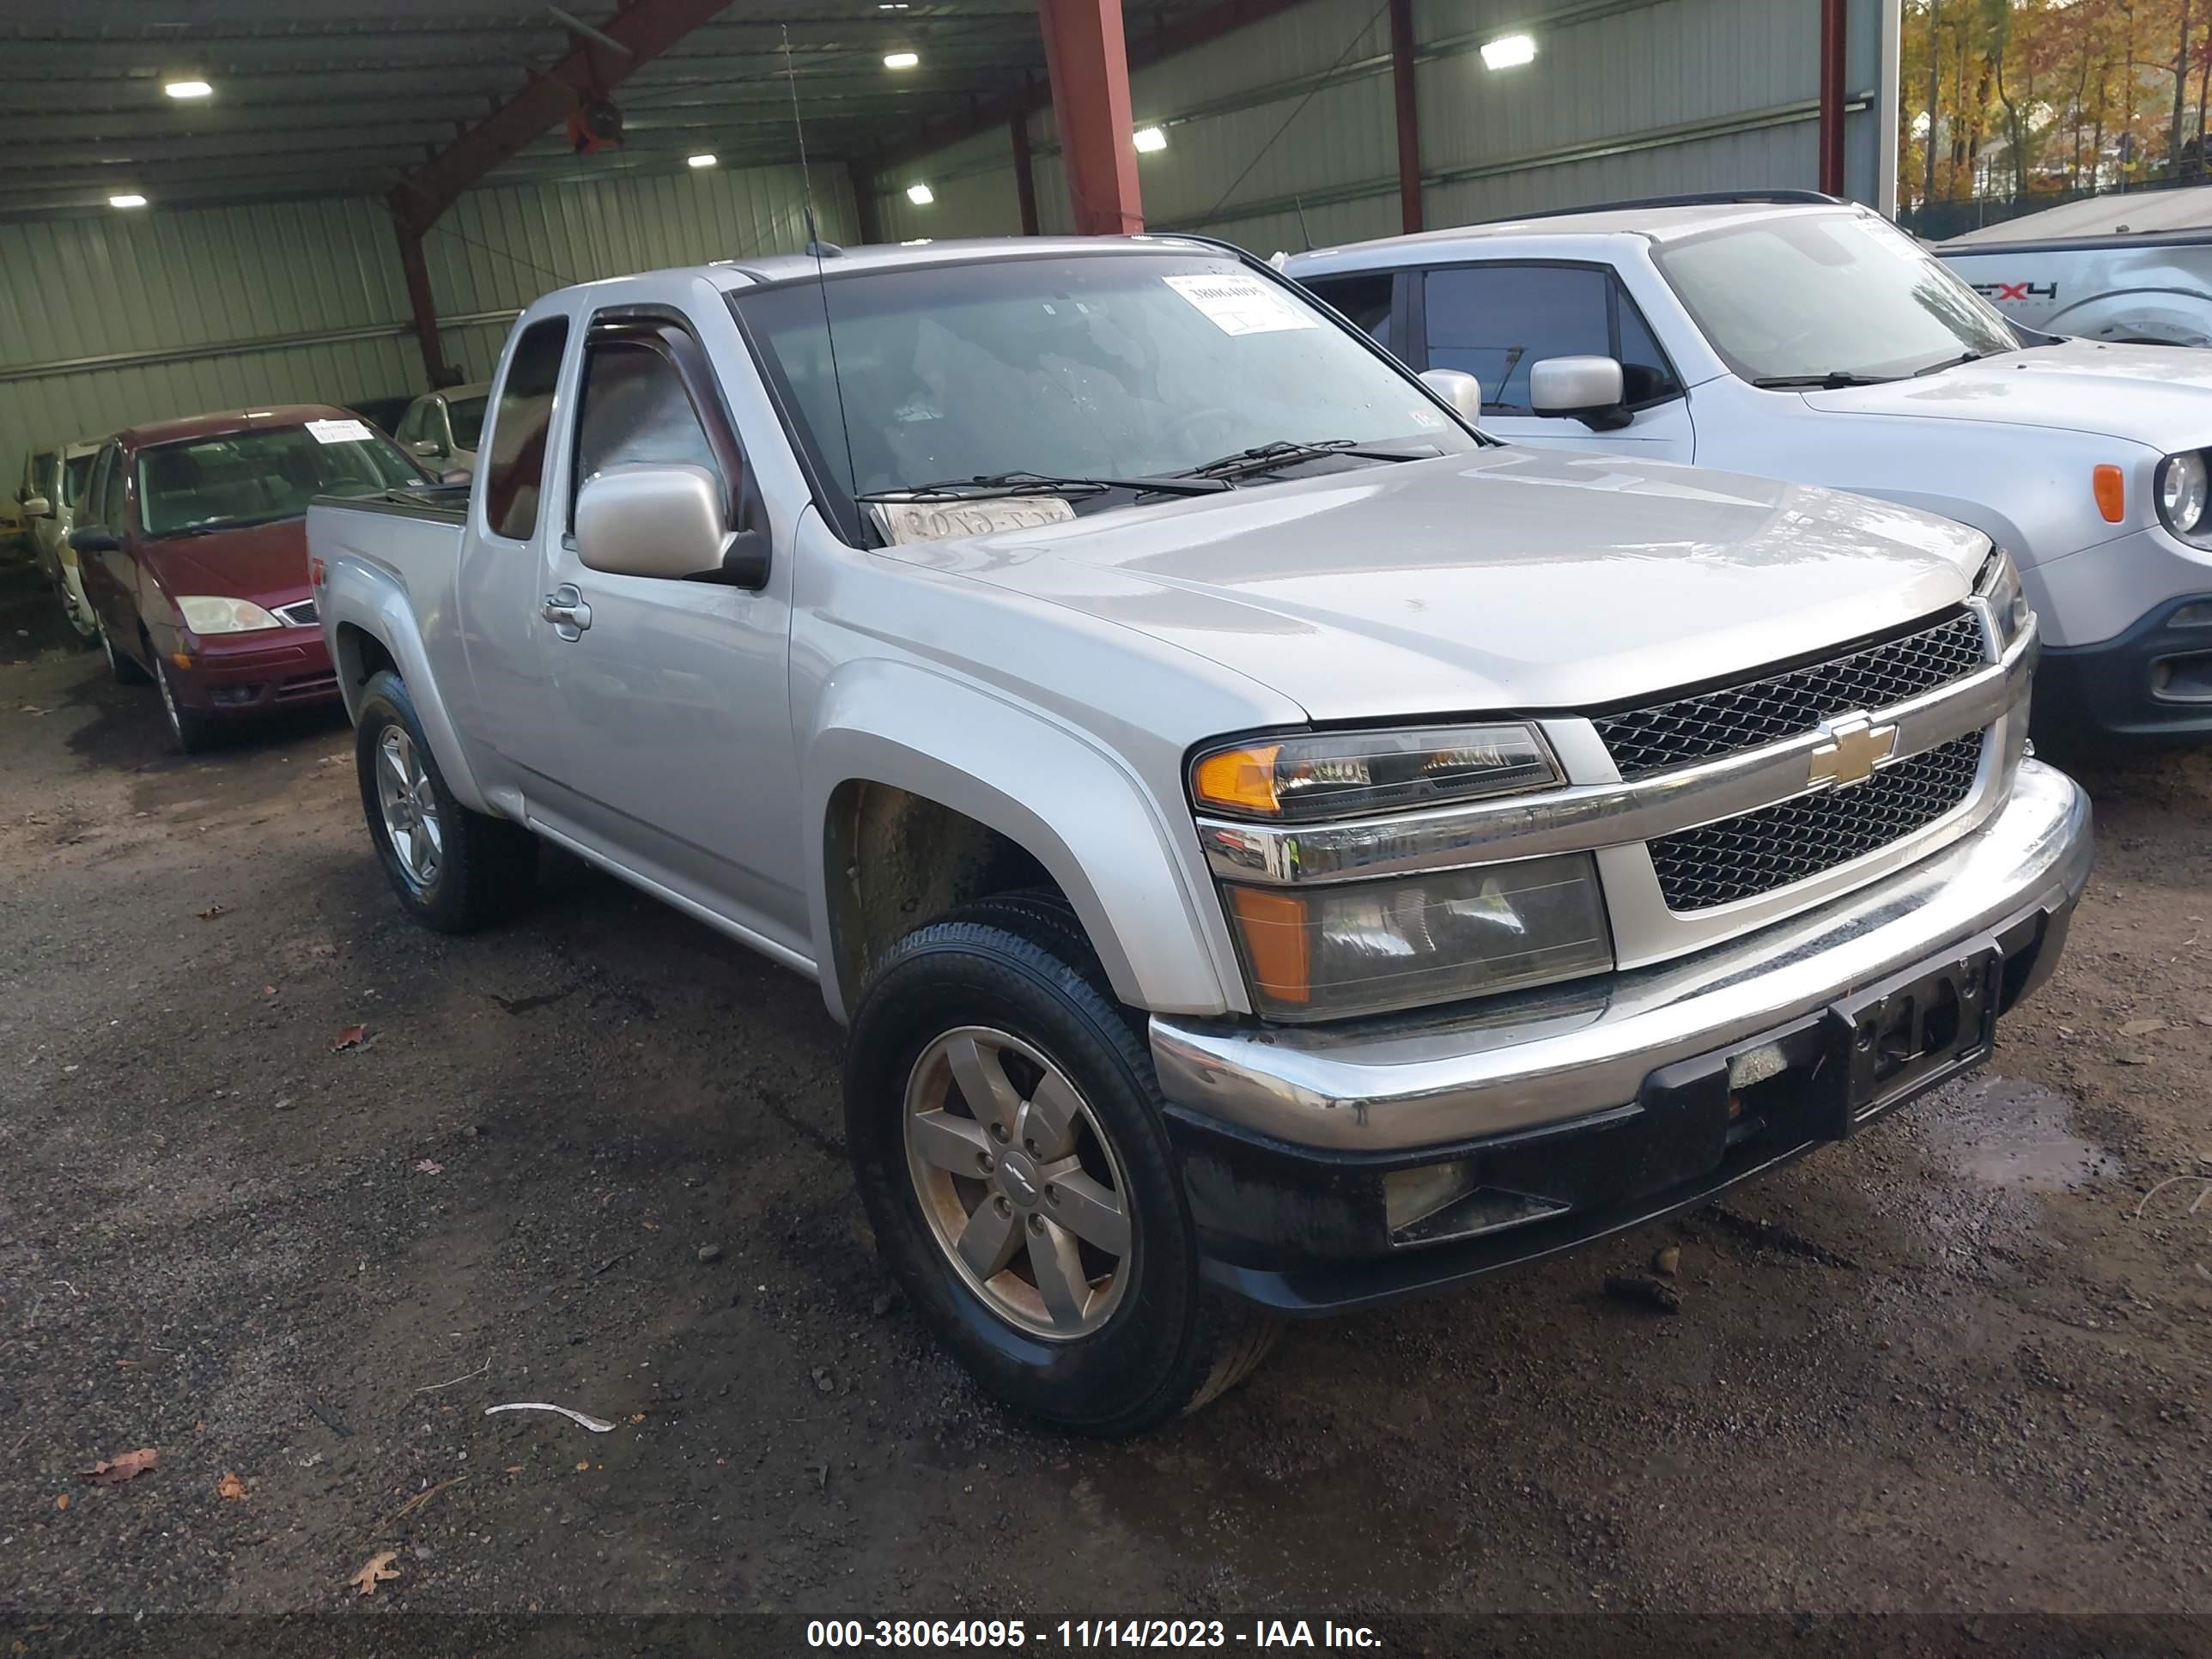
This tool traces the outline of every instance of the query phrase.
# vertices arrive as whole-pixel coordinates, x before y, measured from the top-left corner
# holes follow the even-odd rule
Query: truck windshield
[[[1856,213],[1790,214],[1729,227],[1655,248],[1654,261],[1717,351],[1739,376],[1750,381],[1809,384],[1899,378],[1949,363],[2020,349],[2020,341],[1997,311],[1907,236],[1885,223]]]
[[[424,482],[424,475],[396,447],[356,418],[234,432],[148,447],[137,457],[140,514],[145,534],[153,538],[245,526],[302,516],[316,495],[361,496]]]
[[[1169,478],[1266,445],[1337,443],[1338,448],[1285,459],[1282,468],[1387,465],[1340,447],[1382,446],[1433,455],[1479,447],[1419,386],[1296,292],[1223,258],[1168,251],[893,267],[733,294],[732,303],[781,380],[820,476],[848,498],[945,481],[1033,474],[1061,480]],[[1133,495],[1100,489],[1073,502],[1078,513],[1128,504]],[[1237,483],[1248,486],[1276,474],[1238,471]]]

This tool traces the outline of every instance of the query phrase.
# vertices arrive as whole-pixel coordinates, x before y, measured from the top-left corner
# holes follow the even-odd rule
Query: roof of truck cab
[[[301,426],[311,420],[355,420],[361,418],[333,405],[301,404],[218,411],[147,423],[125,428],[114,434],[117,441],[129,447],[221,435],[241,431]]]
[[[1469,243],[1520,239],[1629,235],[1663,245],[1722,227],[1753,223],[1784,217],[1860,211],[1852,206],[1827,204],[1742,203],[1611,209],[1480,222],[1313,250],[1292,257],[1292,271],[1312,270],[1324,266],[1362,268],[1376,263],[1376,256],[1385,252],[1396,259],[1448,257],[1454,249]]]
[[[710,263],[705,273],[727,288],[811,279],[818,273],[829,278],[857,271],[1044,257],[1110,257],[1133,253],[1170,252],[1234,257],[1229,251],[1202,238],[1162,233],[1126,236],[957,239],[844,247],[819,261],[805,254],[770,255]]]

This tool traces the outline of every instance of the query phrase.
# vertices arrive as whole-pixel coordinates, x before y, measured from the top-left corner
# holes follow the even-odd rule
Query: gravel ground
[[[1449,1620],[1465,1613],[2184,1613],[2212,1609],[2204,1330],[2212,1300],[2212,1142],[2203,1080],[2212,1064],[2212,764],[2201,754],[2124,758],[2083,770],[2100,811],[2101,863],[2057,979],[2007,1030],[1995,1068],[1705,1212],[1443,1298],[1294,1330],[1252,1382],[1202,1415],[1135,1444],[1104,1447],[1039,1436],[978,1398],[896,1301],[874,1259],[840,1147],[839,1036],[811,987],[605,878],[567,869],[526,921],[469,940],[432,936],[404,920],[368,853],[342,716],[304,718],[190,762],[168,753],[154,697],[62,641],[17,568],[0,576],[0,1609],[17,1629],[86,1613],[635,1613],[1015,1616],[1369,1613],[1431,1651],[1465,1650]],[[1680,1249],[1678,1316],[1607,1297],[1604,1279]],[[159,1468],[111,1486],[79,1472],[148,1446]],[[487,1405],[557,1401],[614,1422],[612,1433]],[[398,1573],[364,1599],[349,1581],[385,1551]]]

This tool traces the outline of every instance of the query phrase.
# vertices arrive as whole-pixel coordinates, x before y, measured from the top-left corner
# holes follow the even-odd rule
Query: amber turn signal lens
[[[1310,936],[1306,904],[1299,896],[1238,886],[1225,889],[1243,945],[1253,988],[1262,998],[1276,1004],[1306,1005],[1311,995]]]
[[[1275,783],[1275,767],[1281,748],[1276,744],[1222,750],[1205,757],[1194,768],[1194,789],[1201,805],[1273,815],[1280,809]]]
[[[2104,464],[2095,466],[2093,476],[2094,496],[2102,517],[2106,521],[2115,524],[2123,523],[2125,514],[2125,490],[2124,472],[2118,465]]]

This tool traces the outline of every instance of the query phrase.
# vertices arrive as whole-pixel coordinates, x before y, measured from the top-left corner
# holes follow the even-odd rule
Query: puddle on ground
[[[2002,1077],[1983,1077],[1963,1085],[1928,1121],[1936,1152],[1960,1172],[1988,1185],[2037,1191],[2069,1191],[2118,1174],[2118,1164],[2101,1149],[2073,1132],[2075,1103],[2068,1096],[2038,1085]]]

